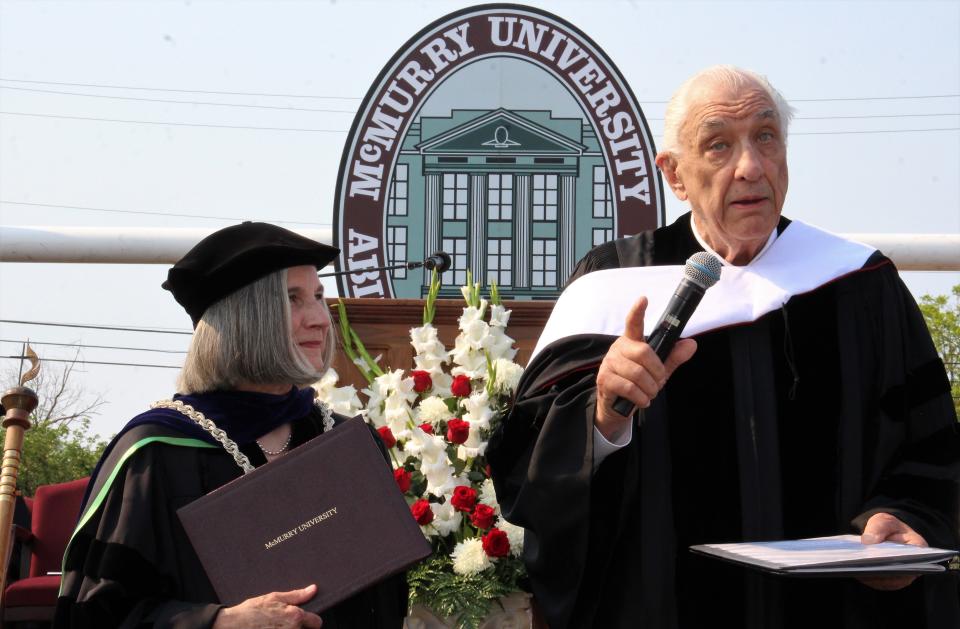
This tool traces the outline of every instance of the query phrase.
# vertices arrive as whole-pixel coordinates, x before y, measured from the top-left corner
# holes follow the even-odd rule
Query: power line
[[[347,129],[325,129],[291,128],[261,127],[234,125],[220,125],[193,123],[161,122],[155,121],[128,120],[73,116],[17,112],[0,111],[0,114],[22,116],[76,120],[107,122],[169,126],[176,126],[210,128],[254,130],[283,131],[329,133],[347,133]]]
[[[348,129],[313,129],[291,128],[255,127],[249,126],[221,125],[129,120],[110,119],[91,117],[64,116],[59,115],[0,111],[0,114],[62,119],[152,125],[197,127],[231,129],[283,131],[320,132],[329,133],[347,133]],[[960,126],[952,128],[906,129],[878,130],[844,131],[810,132],[794,132],[790,135],[830,135],[900,133],[938,131],[947,131],[960,130]]]
[[[293,107],[287,106],[254,105],[250,104],[209,102],[199,101],[186,101],[93,94],[30,88],[13,87],[0,85],[0,89],[4,89],[40,93],[120,100],[210,106],[215,106],[278,110],[308,112],[355,114],[357,110],[347,110]],[[865,115],[816,116],[812,117],[804,116],[795,117],[794,120],[864,119],[881,118],[939,117],[944,116],[960,116],[960,113],[918,113],[910,114]],[[658,121],[665,120],[661,117],[648,117],[647,120]]]
[[[952,113],[927,113],[905,114],[854,115],[847,116],[843,115],[839,116],[802,116],[793,118],[793,120],[822,120],[845,119],[862,119],[885,118],[901,118],[924,117],[933,117],[960,116],[960,112]]]
[[[71,209],[87,211],[94,211],[114,213],[189,218],[212,219],[228,221],[239,221],[250,220],[251,217],[236,217],[201,215],[131,210],[112,209],[80,206],[37,203],[4,200],[0,200],[0,204],[18,205],[59,209]],[[275,220],[271,218],[268,222],[280,224],[311,225],[325,227],[331,227],[330,223],[299,221]]]
[[[47,322],[15,320],[0,319],[0,323],[47,326],[78,328],[133,332],[160,333],[186,335],[192,335],[192,332],[173,329],[153,328],[141,328],[122,326],[107,326],[88,324],[78,324],[55,322]]]
[[[361,100],[361,97],[288,94],[259,93],[200,90],[143,87],[137,86],[124,86],[110,85],[44,81],[11,79],[0,77],[1,81],[36,84],[56,85],[78,87],[87,87],[113,89],[121,89],[151,91],[205,94],[239,96],[256,96],[336,100]]]
[[[14,90],[52,94],[119,100],[196,105],[232,107],[311,112],[356,114],[356,110],[321,109],[315,108],[302,108],[286,106],[255,105],[249,104],[187,101],[119,96],[92,94],[30,88],[13,87],[0,85],[0,89]]]
[[[846,119],[864,119],[887,118],[902,118],[925,117],[935,117],[960,116],[960,111],[953,113],[928,113],[906,114],[888,114],[866,115],[813,116],[800,116],[792,118],[793,121],[800,120],[823,120]],[[664,121],[666,118],[658,117],[646,117],[646,121]]]
[[[284,94],[253,92],[242,92],[199,90],[135,86],[127,86],[31,80],[13,79],[0,77],[0,81],[35,84],[114,89],[207,94],[224,95],[253,96],[343,100],[362,100],[362,97],[297,94]],[[789,102],[815,102],[848,101],[939,99],[944,98],[959,98],[960,94],[935,94],[933,95],[899,95],[877,96],[844,97],[808,98],[790,98]],[[666,104],[668,100],[640,100],[644,104]]]
[[[800,135],[834,135],[857,134],[873,134],[896,133],[921,132],[948,131],[959,131],[960,127],[953,127],[949,128],[906,129],[880,130],[846,131],[807,132],[790,132],[789,136]]]
[[[953,98],[959,98],[960,94],[941,94],[937,95],[913,95],[891,96],[855,97],[814,98],[790,98],[787,102],[820,102],[843,101],[861,101],[865,100],[869,101],[878,100],[903,100],[926,99]]]
[[[177,369],[181,369],[181,366],[167,365],[144,364],[138,363],[125,363],[98,361],[75,360],[59,359],[51,359],[47,358],[40,361],[51,362],[102,365],[138,367],[158,368]],[[0,358],[9,359],[26,359],[29,357],[23,356],[11,356],[0,356]]]
[[[134,351],[152,352],[174,354],[186,354],[187,352],[180,350],[167,350],[151,348],[94,345],[48,342],[44,342],[29,340],[29,345],[72,347],[87,349],[108,349]],[[0,342],[23,344],[24,340],[0,339]]]

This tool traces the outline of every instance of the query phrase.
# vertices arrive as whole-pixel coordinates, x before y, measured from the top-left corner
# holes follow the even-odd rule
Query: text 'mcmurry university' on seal
[[[381,271],[374,268],[422,258],[439,249],[451,254],[453,266],[443,277],[444,295],[455,296],[470,270],[476,281],[497,283],[506,298],[552,299],[558,295],[576,263],[594,245],[665,224],[665,207],[652,136],[636,99],[612,60],[586,35],[566,21],[539,9],[498,3],[456,11],[430,24],[409,40],[384,67],[367,94],[355,118],[343,152],[336,194],[333,241],[343,250],[337,264],[340,294],[347,297],[423,297],[429,283],[429,273],[404,269]]]

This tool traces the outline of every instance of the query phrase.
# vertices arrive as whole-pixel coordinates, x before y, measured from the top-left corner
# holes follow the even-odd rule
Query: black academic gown
[[[243,474],[239,466],[221,447],[203,443],[163,426],[145,424],[123,433],[93,479],[88,504],[99,503],[92,518],[81,523],[66,553],[64,578],[53,627],[90,629],[150,627],[177,629],[209,628],[222,607],[177,517],[176,510]],[[407,609],[407,591],[403,573],[369,588],[323,613],[324,628],[400,628]],[[293,423],[292,448],[322,433],[322,418],[317,410]],[[255,467],[264,464],[266,460],[254,443],[241,448]],[[233,526],[231,522],[209,522],[210,527]],[[135,452],[126,459],[122,456],[133,448]],[[334,415],[337,424],[345,418]]]
[[[797,538],[860,532],[870,515],[882,510],[901,518],[935,546],[960,549],[960,437],[945,372],[917,307],[890,261],[877,253],[859,270],[800,296],[755,322],[700,334],[696,355],[676,371],[646,413],[629,446],[611,455],[592,473],[596,371],[613,337],[581,334],[551,344],[527,367],[510,414],[486,450],[504,517],[527,529],[524,554],[536,598],[552,629],[568,627],[736,628],[828,627],[960,627],[957,574],[928,575],[897,592],[877,592],[852,579],[804,579],[769,576],[688,552],[692,544]],[[619,266],[680,264],[701,248],[691,233],[689,213],[668,227],[597,247],[581,263],[574,275]]]

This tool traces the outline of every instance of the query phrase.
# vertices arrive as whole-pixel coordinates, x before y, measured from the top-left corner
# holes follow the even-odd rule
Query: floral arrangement
[[[353,386],[337,387],[337,373],[331,370],[316,386],[319,396],[335,410],[346,415],[362,414],[377,430],[392,457],[395,481],[410,505],[411,513],[434,548],[434,555],[408,572],[411,604],[420,604],[460,627],[476,627],[490,613],[495,600],[522,589],[525,573],[520,557],[524,530],[502,519],[484,455],[488,437],[501,419],[523,371],[512,359],[517,352],[505,330],[511,313],[502,304],[495,284],[491,285],[488,300],[481,297],[480,283],[474,284],[470,275],[461,290],[466,302],[453,349],[448,351],[440,340],[433,322],[440,284],[434,272],[424,309],[423,325],[410,330],[411,343],[415,350],[414,370],[385,370],[370,356],[348,322],[343,302],[339,306],[339,318],[345,351],[370,384],[362,392],[368,400],[363,406]]]

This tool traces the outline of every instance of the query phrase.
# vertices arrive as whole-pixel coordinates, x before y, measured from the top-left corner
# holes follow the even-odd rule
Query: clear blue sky
[[[470,2],[221,2],[203,1],[57,2],[0,0],[0,112],[0,174],[0,223],[8,225],[68,225],[196,227],[217,228],[244,219],[287,221],[294,227],[330,223],[340,152],[356,106],[384,64],[406,40],[431,21]],[[633,87],[659,143],[663,103],[685,76],[714,63],[733,63],[765,73],[798,109],[789,142],[791,181],[784,214],[839,232],[960,233],[960,4],[955,2],[530,2],[575,23],[605,50]],[[190,321],[160,286],[165,266],[7,264],[0,264],[0,318],[188,330]],[[109,400],[93,425],[102,434],[112,433],[149,403],[171,394],[176,370],[86,365],[75,383]],[[0,323],[0,338],[183,351],[187,336],[109,332]],[[183,355],[87,348],[80,355],[85,360],[176,365]],[[945,293],[960,280],[959,273],[910,273],[903,276],[914,293]],[[68,347],[37,346],[49,358],[71,357]],[[686,210],[668,194],[668,220]],[[2,342],[1,354],[17,353],[16,345]],[[0,374],[16,365],[0,360]]]

